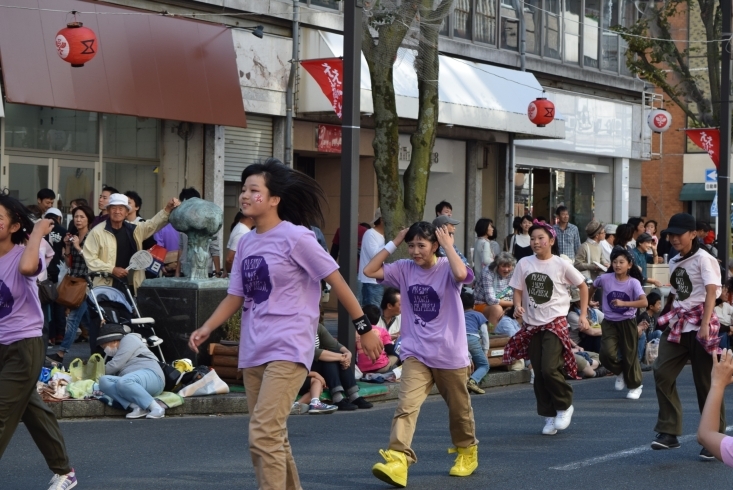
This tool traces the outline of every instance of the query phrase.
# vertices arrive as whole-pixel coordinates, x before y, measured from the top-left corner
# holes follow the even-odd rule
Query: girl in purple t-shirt
[[[53,228],[54,220],[42,219],[34,226],[29,217],[30,211],[14,198],[0,193],[0,459],[22,419],[54,475],[50,487],[70,489],[77,485],[76,475],[70,465],[63,437],[54,414],[42,400],[36,390],[36,385],[45,357],[45,347],[42,337],[43,320],[35,277],[45,269],[44,257],[40,251],[40,242]]]
[[[270,158],[263,163],[250,165],[243,171],[240,204],[243,214],[255,221],[255,230],[243,236],[239,241],[233,264],[228,294],[208,320],[190,336],[189,346],[195,353],[211,333],[241,309],[242,313],[239,365],[242,369],[250,416],[249,429],[249,448],[259,488],[301,489],[287,434],[286,422],[293,403],[309,371],[314,357],[321,291],[320,281],[325,280],[354,321],[364,351],[373,359],[377,359],[382,349],[381,337],[371,327],[351,290],[338,271],[338,265],[318,243],[309,226],[323,223],[321,204],[325,199],[323,191],[316,181],[283,165],[278,159]]]
[[[457,458],[449,474],[453,476],[469,476],[478,466],[474,418],[467,386],[470,372],[470,365],[464,315],[460,294],[462,285],[473,281],[473,271],[465,266],[453,246],[453,236],[444,228],[436,228],[428,222],[419,222],[403,230],[376,255],[364,268],[364,274],[386,285],[399,288],[403,300],[400,356],[403,361],[398,404],[393,420],[388,450],[379,450],[386,462],[374,464],[372,472],[378,479],[403,488],[407,483],[408,466],[418,461],[411,446],[419,410],[434,383],[448,404],[451,436]],[[404,259],[388,264],[383,263],[405,240],[412,260]],[[445,250],[447,258],[437,256],[439,244]]]
[[[610,254],[611,266],[607,272],[597,277],[590,292],[591,298],[596,288],[602,289],[602,310],[605,315],[601,325],[602,331],[602,340],[600,358],[602,365],[617,376],[615,389],[620,391],[628,387],[627,399],[638,399],[642,391],[642,376],[638,350],[639,333],[637,328],[636,315],[637,309],[647,307],[647,300],[641,285],[643,280],[640,270],[634,263],[631,253],[625,248],[615,247]],[[617,359],[620,353],[621,359]]]

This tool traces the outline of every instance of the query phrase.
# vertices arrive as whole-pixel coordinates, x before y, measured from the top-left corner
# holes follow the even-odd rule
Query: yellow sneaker
[[[408,464],[404,453],[392,450],[380,450],[381,456],[385,459],[385,463],[378,463],[373,466],[372,471],[373,475],[379,479],[387,483],[400,488],[404,488],[407,483]]]
[[[459,447],[455,448],[451,448],[447,451],[450,453],[458,453],[454,465],[450,471],[450,476],[460,476],[462,477],[471,475],[478,466],[478,449],[477,445],[466,448]]]

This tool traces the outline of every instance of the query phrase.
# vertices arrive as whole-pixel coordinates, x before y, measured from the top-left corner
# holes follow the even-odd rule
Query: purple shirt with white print
[[[36,276],[46,269],[45,259],[39,249],[39,268],[34,276],[28,277],[21,274],[19,270],[19,263],[25,247],[16,244],[7,254],[0,258],[0,344],[9,345],[20,340],[42,336],[44,319],[38,295],[38,287],[36,283]]]
[[[289,361],[302,364],[309,370],[313,361],[318,323],[321,292],[320,281],[338,269],[336,262],[318,243],[314,234],[310,229],[284,221],[262,234],[256,230],[244,235],[238,243],[228,293],[243,298],[239,359],[238,368],[254,367],[273,361]]]
[[[440,257],[431,268],[425,270],[407,258],[390,264],[384,264],[384,278],[380,283],[398,288],[403,302],[402,313],[400,359],[404,360],[412,356],[430,368],[445,369],[459,369],[470,365],[467,342],[465,320],[460,294],[462,284],[470,284],[474,278],[473,270],[466,266],[467,276],[461,283],[456,282],[448,258]]]

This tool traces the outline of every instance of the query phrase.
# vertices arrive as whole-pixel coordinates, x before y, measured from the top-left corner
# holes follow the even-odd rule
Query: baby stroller
[[[87,300],[90,309],[98,315],[102,323],[113,323],[123,325],[129,333],[137,333],[144,339],[151,350],[157,348],[157,352],[161,361],[166,362],[160,345],[164,342],[156,334],[154,328],[155,320],[150,317],[142,317],[138,309],[133,296],[126,282],[106,273],[91,273],[86,277],[89,286]],[[125,292],[111,286],[93,286],[92,279],[95,277],[101,277],[110,278],[121,285]]]

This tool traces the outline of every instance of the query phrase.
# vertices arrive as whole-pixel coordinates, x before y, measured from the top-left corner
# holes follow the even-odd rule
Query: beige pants
[[[249,428],[249,439],[250,453],[260,490],[302,490],[288,438],[286,422],[294,400],[308,373],[307,369],[301,364],[285,361],[275,361],[260,366],[243,369],[243,378],[250,417]]]
[[[398,398],[398,405],[392,423],[389,449],[404,452],[409,464],[417,463],[417,456],[410,447],[414,434],[417,420],[421,406],[435,383],[449,410],[449,428],[454,446],[465,448],[478,444],[475,434],[475,426],[473,412],[467,386],[470,367],[451,370],[430,368],[411,356],[403,363]]]

